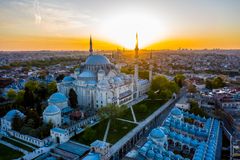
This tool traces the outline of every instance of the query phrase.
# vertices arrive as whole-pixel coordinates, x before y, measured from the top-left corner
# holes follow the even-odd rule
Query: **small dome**
[[[48,102],[53,103],[62,103],[67,101],[67,97],[63,94],[59,92],[55,92],[57,93],[52,94],[48,100]]]
[[[94,73],[88,70],[84,71],[78,76],[81,78],[91,78],[96,77]]]
[[[153,150],[149,150],[147,153],[147,157],[150,158],[154,158],[155,154]]]
[[[51,114],[49,115],[56,114],[60,113],[60,110],[57,106],[53,105],[48,105],[50,106],[46,107],[43,113],[44,115],[48,115]]]
[[[110,64],[110,62],[108,58],[102,55],[90,55],[86,60],[85,64],[92,65],[99,65],[106,64]]]
[[[100,155],[96,153],[90,152],[87,156],[82,159],[84,160],[100,160]]]
[[[161,139],[165,137],[165,134],[163,130],[159,128],[157,128],[153,129],[150,133],[150,136],[155,139]]]
[[[75,80],[74,78],[70,76],[66,76],[65,78],[64,76],[63,82],[71,82]]]
[[[182,115],[182,111],[181,110],[177,108],[173,108],[171,112],[172,115],[178,116]]]
[[[24,118],[25,117],[23,113],[18,110],[11,110],[3,117],[8,121],[12,121],[15,116],[17,115],[22,118]]]

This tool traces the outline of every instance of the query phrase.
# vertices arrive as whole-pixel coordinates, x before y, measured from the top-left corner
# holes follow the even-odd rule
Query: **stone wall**
[[[48,143],[48,142],[52,142],[52,140],[50,136],[44,139],[42,139],[42,140],[31,136],[22,134],[18,132],[11,130],[9,130],[8,133],[12,136],[16,138],[24,141],[39,147],[41,147]]]

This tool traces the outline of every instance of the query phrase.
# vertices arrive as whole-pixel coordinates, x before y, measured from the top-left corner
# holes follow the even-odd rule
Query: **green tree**
[[[24,104],[25,108],[32,107],[34,106],[34,96],[32,91],[27,87],[25,87],[24,98]]]
[[[189,84],[188,87],[188,92],[191,93],[196,93],[197,91],[196,86],[192,84]]]
[[[8,94],[7,92],[7,96],[10,100],[14,100],[17,94],[16,93],[13,89],[9,89]]]
[[[55,81],[52,82],[47,85],[48,90],[48,94],[49,96],[56,92],[57,92],[57,86]]]
[[[37,81],[33,81],[32,80],[28,81],[25,85],[25,88],[27,88],[32,92],[33,92],[37,89],[39,84],[38,83]]]
[[[15,98],[15,103],[18,105],[24,105],[24,97],[25,91],[24,90],[20,90],[17,94]]]
[[[77,96],[76,92],[71,88],[69,92],[69,99],[70,105],[72,108],[76,108],[78,103]]]
[[[61,74],[57,76],[56,81],[60,81],[64,79],[63,78],[66,76],[63,74]]]
[[[16,115],[13,117],[12,125],[12,129],[16,131],[20,131],[23,126],[24,122],[24,121],[18,114],[14,114]]]
[[[186,77],[182,74],[177,74],[174,78],[174,80],[179,87],[181,88],[183,85],[185,78]]]
[[[201,109],[196,101],[192,100],[190,102],[189,100],[190,106],[190,111],[189,112],[194,114],[199,115],[203,117],[203,116],[207,117],[207,114]]]
[[[207,79],[205,82],[206,88],[211,89],[216,89],[224,87],[226,85],[224,81],[221,77],[216,77],[213,79]]]

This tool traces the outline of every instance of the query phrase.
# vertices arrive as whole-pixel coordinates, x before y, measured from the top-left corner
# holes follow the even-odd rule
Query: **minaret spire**
[[[152,49],[150,52],[150,55],[149,59],[150,57],[149,64],[149,81],[151,84],[152,80],[153,74],[152,72],[153,66],[152,53]]]
[[[139,52],[138,43],[138,33],[136,33],[136,38],[135,51],[135,58],[138,58],[138,50]]]
[[[136,38],[135,53],[135,63],[134,74],[134,78],[136,89],[136,97],[134,98],[138,98],[139,97],[138,82],[138,50],[139,52],[138,43],[138,33],[136,33]]]
[[[90,34],[90,47],[89,50],[91,56],[93,52],[92,42],[92,38]]]

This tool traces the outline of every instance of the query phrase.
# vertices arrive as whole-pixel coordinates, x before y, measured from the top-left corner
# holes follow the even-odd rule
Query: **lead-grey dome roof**
[[[108,58],[102,55],[90,55],[86,60],[85,64],[90,65],[99,65],[106,64],[110,64],[110,62]]]

